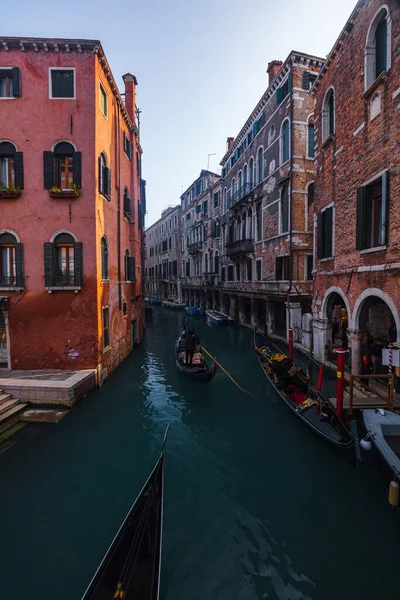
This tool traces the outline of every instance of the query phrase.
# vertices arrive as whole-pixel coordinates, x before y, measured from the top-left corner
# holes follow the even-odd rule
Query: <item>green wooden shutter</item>
[[[276,95],[277,105],[279,105],[282,101],[282,88],[278,88],[276,91]]]
[[[357,201],[356,224],[356,249],[361,250],[365,248],[365,187],[357,188]]]
[[[75,285],[83,287],[83,242],[74,242],[74,273]]]
[[[331,257],[333,249],[333,208],[331,207],[325,210],[324,213],[324,256],[327,257]]]
[[[328,109],[329,113],[329,135],[334,133],[335,129],[335,103],[334,96],[333,92],[330,93]]]
[[[55,185],[55,165],[54,156],[52,152],[44,151],[44,188],[49,189]]]
[[[388,241],[388,235],[389,227],[388,229],[389,207],[389,174],[387,171],[382,174],[382,191],[381,214],[380,222],[379,239],[379,245],[386,245]]]
[[[127,258],[127,265],[128,281],[133,282],[137,281],[136,280],[136,271],[135,258],[134,256],[130,256],[128,257]]]
[[[110,169],[106,167],[105,171],[107,174],[105,180],[106,178],[106,184],[107,184],[105,188],[106,192],[107,195],[111,196],[111,171]]]
[[[308,91],[310,87],[310,73],[306,72],[303,72],[302,81],[302,85],[303,89]]]
[[[308,156],[313,158],[314,156],[314,125],[309,123],[308,128]]]
[[[376,54],[375,67],[375,79],[383,72],[387,71],[387,26],[386,17],[383,17],[378,25],[375,35],[375,50]]]
[[[22,243],[16,243],[14,247],[15,247],[15,254],[16,276],[16,283],[17,287],[24,288],[24,275],[23,254],[23,250]]]
[[[104,178],[104,172],[102,175],[102,166],[101,157],[99,157],[98,160],[98,189],[99,193],[104,193],[104,189],[102,189],[101,180],[103,178]],[[104,186],[104,179],[103,180],[103,188]]]
[[[44,263],[45,285],[46,287],[50,287],[55,285],[55,247],[53,243],[47,242],[44,245]]]
[[[15,185],[16,187],[20,187],[22,190],[24,187],[24,183],[23,160],[23,153],[21,152],[16,152],[14,156],[15,179]]]
[[[21,96],[21,81],[20,68],[18,67],[13,67],[12,70],[13,90],[13,97],[17,97]]]
[[[323,229],[324,219],[323,212],[319,212],[317,216],[317,256],[319,259],[324,258],[324,233]]]
[[[82,171],[81,166],[81,152],[74,152],[73,155],[73,183],[78,186],[81,187],[81,175]]]

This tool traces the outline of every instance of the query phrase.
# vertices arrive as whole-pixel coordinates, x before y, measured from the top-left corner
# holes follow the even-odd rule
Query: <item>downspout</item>
[[[294,113],[293,90],[293,61],[291,61],[290,66],[290,87],[291,85],[290,94],[290,170],[290,182],[289,186],[290,190],[289,197],[290,206],[289,221],[289,287],[287,295],[288,313],[288,328],[291,328],[290,301],[290,296],[292,287],[293,273],[293,260],[292,237],[292,199],[293,177],[293,166],[294,144],[294,130],[293,123]]]
[[[121,247],[120,249],[121,241],[121,199],[120,195],[121,181],[120,146],[120,106],[118,98],[117,101],[117,169],[117,183],[118,181],[117,190],[117,252],[118,274],[118,294],[119,310],[122,311],[122,294],[121,271]]]

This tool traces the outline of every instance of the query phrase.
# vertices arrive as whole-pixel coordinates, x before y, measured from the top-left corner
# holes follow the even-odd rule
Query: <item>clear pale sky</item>
[[[320,0],[173,0],[70,0],[65,4],[51,0],[16,0],[3,7],[0,25],[0,34],[6,36],[64,37],[100,39],[117,82],[123,92],[122,75],[129,71],[138,77],[137,101],[141,111],[141,142],[143,149],[143,175],[147,182],[147,226],[153,223],[168,204],[178,204],[182,186],[185,190],[207,165],[208,154],[217,153],[209,159],[210,170],[220,173],[219,163],[226,150],[226,138],[237,134],[267,86],[266,66],[273,59],[284,60],[292,49],[326,57],[355,5],[357,0],[338,0],[322,5]]]

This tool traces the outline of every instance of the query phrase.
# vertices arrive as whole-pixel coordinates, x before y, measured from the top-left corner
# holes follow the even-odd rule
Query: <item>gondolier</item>
[[[196,332],[194,327],[191,327],[185,337],[185,355],[186,365],[192,365],[193,361],[193,356],[196,348],[200,343],[200,339]]]

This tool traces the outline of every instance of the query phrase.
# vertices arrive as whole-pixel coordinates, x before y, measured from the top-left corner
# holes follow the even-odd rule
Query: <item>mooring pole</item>
[[[388,351],[389,349],[388,356],[388,371],[391,376],[392,372],[392,357],[393,345],[394,344],[390,343],[388,345]]]
[[[320,364],[319,369],[318,381],[317,388],[320,392],[322,390],[323,378],[324,369],[324,365],[322,364]]]
[[[291,328],[288,329],[289,345],[289,357],[293,362],[293,329]]]
[[[343,406],[344,384],[344,359],[345,351],[343,348],[339,348],[337,351],[338,358],[337,369],[336,403],[336,411],[339,418],[343,420]]]

